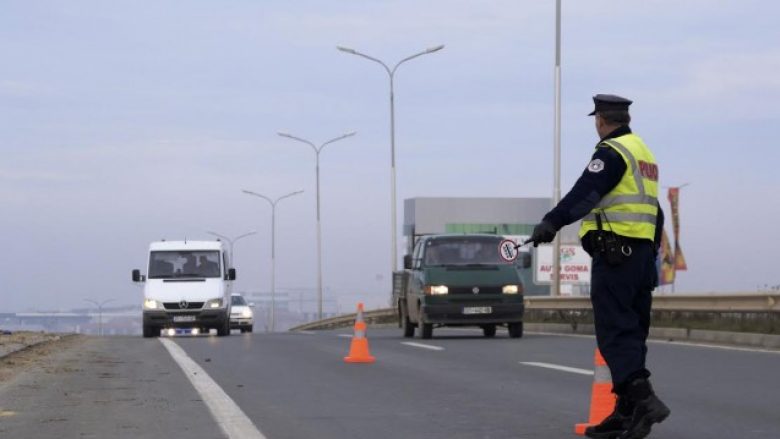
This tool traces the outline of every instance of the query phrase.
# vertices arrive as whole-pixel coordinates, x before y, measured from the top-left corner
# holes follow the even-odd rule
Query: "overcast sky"
[[[466,1],[462,0],[329,2],[309,0],[52,1],[2,0],[0,9],[0,234],[4,254],[0,268],[0,311],[81,307],[84,299],[117,299],[118,303],[139,304],[141,290],[129,282],[130,269],[143,267],[150,240],[207,238],[206,229],[234,236],[253,229],[261,232],[236,244],[239,291],[269,289],[270,208],[260,200],[240,193],[245,188],[274,197],[302,188],[306,193],[281,202],[278,208],[277,253],[279,288],[316,286],[314,153],[307,147],[276,136],[283,130],[319,143],[354,129],[358,135],[328,146],[322,155],[322,209],[325,285],[348,303],[361,299],[374,306],[387,304],[390,286],[388,78],[379,65],[335,50],[343,44],[392,63],[427,47],[445,43],[446,49],[402,65],[396,77],[396,112],[399,218],[403,199],[416,196],[539,197],[552,194],[553,75],[555,1]],[[664,186],[692,182],[681,195],[682,244],[690,270],[679,275],[677,291],[755,291],[758,286],[780,284],[776,261],[780,242],[780,178],[775,128],[780,124],[780,6],[768,1],[563,1],[562,179],[565,193],[587,163],[597,138],[589,113],[594,93],[615,93],[634,99],[632,128],[655,150]]]

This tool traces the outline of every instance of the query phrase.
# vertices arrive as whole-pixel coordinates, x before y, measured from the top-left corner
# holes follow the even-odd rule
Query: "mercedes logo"
[[[185,300],[181,300],[179,303],[180,309],[187,309],[188,307],[188,302]]]
[[[472,290],[473,294],[478,294],[480,290],[479,287],[473,287]]]

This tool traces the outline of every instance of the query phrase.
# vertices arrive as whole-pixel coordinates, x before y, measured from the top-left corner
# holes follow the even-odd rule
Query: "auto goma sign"
[[[560,279],[562,284],[581,285],[586,285],[590,284],[591,274],[591,258],[580,245],[561,245],[560,266]],[[534,283],[539,284],[550,284],[552,280],[553,245],[540,245],[535,249],[534,256]]]

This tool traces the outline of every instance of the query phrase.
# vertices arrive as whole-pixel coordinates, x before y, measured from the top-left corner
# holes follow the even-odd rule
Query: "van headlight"
[[[158,301],[154,299],[152,299],[146,298],[144,302],[144,306],[143,304],[144,309],[148,309],[152,310],[156,309],[160,309],[162,308],[162,304]]]
[[[427,295],[444,295],[448,294],[448,287],[443,285],[429,285],[424,287],[424,293]]]
[[[252,318],[253,314],[251,310],[249,309],[244,309],[241,313],[241,317],[244,318]]]
[[[521,288],[517,285],[504,285],[502,289],[502,293],[505,294],[518,294]]]
[[[203,307],[210,309],[221,308],[223,303],[223,301],[220,297],[219,299],[212,299],[206,302],[205,306]]]

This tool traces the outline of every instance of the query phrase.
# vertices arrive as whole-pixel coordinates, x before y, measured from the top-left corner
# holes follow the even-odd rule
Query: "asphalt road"
[[[496,339],[484,339],[479,332],[468,330],[436,330],[433,340],[403,339],[398,329],[368,329],[376,364],[344,364],[349,344],[348,331],[281,334],[236,334],[227,338],[205,337],[173,339],[266,438],[574,438],[573,425],[588,418],[594,338],[527,334],[523,339],[510,339],[500,332]],[[31,370],[0,387],[0,437],[124,437],[215,438],[224,436],[199,394],[159,340],[136,338],[91,339],[58,356],[74,371],[59,373]],[[780,394],[777,382],[780,353],[730,350],[653,342],[649,349],[656,390],[672,409],[672,417],[655,428],[651,437],[668,439],[735,438],[780,438]],[[564,370],[520,363],[544,363]]]

